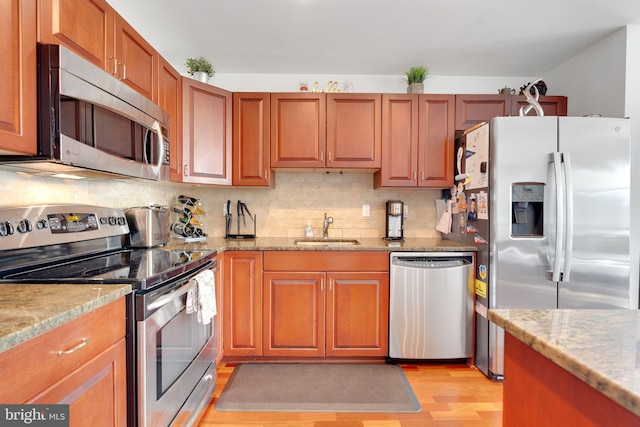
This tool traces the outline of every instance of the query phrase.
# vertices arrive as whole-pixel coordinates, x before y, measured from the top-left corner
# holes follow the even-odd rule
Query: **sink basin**
[[[347,246],[358,245],[361,243],[357,240],[349,239],[296,239],[294,242],[295,245],[302,246]]]

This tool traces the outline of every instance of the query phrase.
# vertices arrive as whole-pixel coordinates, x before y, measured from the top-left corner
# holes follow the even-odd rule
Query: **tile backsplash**
[[[4,191],[0,195],[0,206],[11,206],[62,203],[99,205],[120,208],[158,204],[173,205],[178,194],[186,194],[201,198],[207,210],[207,216],[202,218],[207,232],[213,236],[224,236],[223,205],[230,199],[234,214],[236,201],[241,199],[257,217],[257,237],[303,237],[305,224],[310,220],[317,236],[321,236],[324,212],[335,219],[329,230],[329,236],[335,238],[372,238],[383,237],[385,233],[385,201],[390,200],[401,200],[408,206],[408,216],[405,220],[405,237],[436,238],[441,235],[435,230],[435,200],[440,197],[440,190],[412,189],[373,189],[373,172],[347,172],[316,170],[306,172],[274,172],[275,186],[271,188],[203,186],[185,184],[149,182],[135,179],[111,180],[68,180],[46,177],[20,175],[10,171],[0,171]],[[362,204],[370,204],[370,218],[362,218]]]

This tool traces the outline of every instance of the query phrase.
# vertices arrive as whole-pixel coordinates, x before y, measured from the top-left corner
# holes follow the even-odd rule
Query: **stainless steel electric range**
[[[125,246],[129,228],[123,210],[87,205],[45,205],[0,209],[0,283],[51,284],[130,284],[134,291],[127,300],[128,425],[135,426],[193,425],[213,394],[216,379],[215,360],[218,351],[215,333],[217,316],[207,323],[188,308],[187,296],[192,297],[204,270],[216,271],[216,251],[198,250],[172,250],[162,247],[130,249]]]

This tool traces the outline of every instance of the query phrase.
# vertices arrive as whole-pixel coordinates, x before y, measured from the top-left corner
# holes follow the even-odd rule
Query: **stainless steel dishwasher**
[[[473,252],[435,252],[431,253],[405,252],[392,252],[390,258],[389,357],[405,359],[454,359],[471,357],[473,352],[472,344],[473,330],[474,290],[474,275]]]

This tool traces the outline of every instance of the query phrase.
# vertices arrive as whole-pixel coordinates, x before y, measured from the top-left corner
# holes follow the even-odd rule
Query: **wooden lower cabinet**
[[[267,251],[264,256],[263,295],[263,355],[285,357],[382,357],[388,354],[388,253],[313,251],[298,252],[294,251],[271,252]]]
[[[69,404],[70,416],[70,426],[127,426],[127,396],[125,327],[126,311],[124,298],[120,298],[63,325],[0,353],[0,374],[5,385],[0,391],[0,401],[6,404]]]
[[[262,356],[262,251],[230,251],[224,253],[223,270],[223,356]]]

